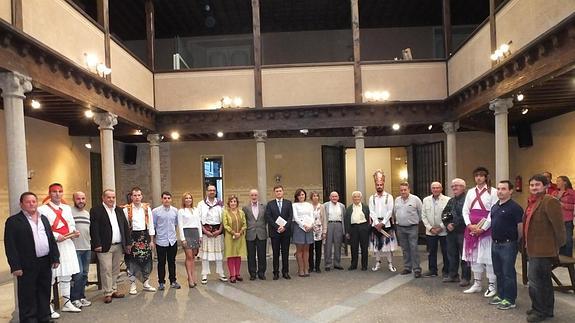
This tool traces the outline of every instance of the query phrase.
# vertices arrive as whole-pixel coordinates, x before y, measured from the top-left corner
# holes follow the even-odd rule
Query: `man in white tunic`
[[[143,196],[140,187],[134,187],[131,191],[131,197],[132,203],[125,206],[123,210],[128,222],[131,232],[132,243],[130,247],[130,253],[126,255],[127,271],[131,283],[129,293],[133,295],[137,294],[137,288],[136,279],[138,276],[143,283],[143,291],[155,292],[157,290],[149,284],[149,277],[152,270],[152,250],[155,246],[152,238],[155,234],[153,216],[152,211],[148,203],[142,203]]]
[[[477,167],[473,173],[476,187],[468,190],[462,212],[466,227],[464,235],[463,253],[462,259],[470,264],[474,277],[474,284],[463,293],[476,293],[482,291],[481,281],[484,270],[490,283],[484,295],[486,297],[493,297],[496,293],[496,277],[493,270],[491,255],[491,246],[492,242],[490,226],[490,212],[491,208],[498,200],[496,189],[490,186],[489,173],[487,169],[483,167]]]
[[[381,258],[384,254],[388,263],[388,269],[392,272],[397,272],[393,264],[392,253],[397,248],[397,243],[395,233],[392,226],[392,217],[394,204],[392,195],[384,191],[385,180],[385,176],[381,170],[377,170],[374,174],[374,178],[376,193],[369,197],[369,207],[373,230],[371,239],[374,251],[376,262],[371,271],[378,271],[381,266]]]
[[[207,189],[206,199],[198,203],[198,207],[201,217],[203,237],[202,242],[202,275],[201,284],[208,284],[207,276],[211,273],[209,263],[211,261],[216,261],[216,273],[220,275],[220,280],[224,282],[227,281],[223,268],[223,251],[224,245],[222,231],[223,233],[222,217],[223,207],[223,203],[216,198],[216,187],[208,184]]]
[[[75,246],[71,239],[79,237],[79,233],[75,228],[75,224],[70,206],[64,204],[62,199],[64,194],[62,184],[54,183],[49,186],[49,195],[46,199],[46,203],[38,208],[38,212],[48,218],[55,239],[60,253],[60,264],[57,268],[53,269],[52,280],[52,285],[58,279],[61,294],[64,303],[61,309],[65,312],[79,312],[82,310],[74,306],[70,298],[70,292],[72,275],[80,272]],[[51,310],[51,318],[58,318],[59,314]]]

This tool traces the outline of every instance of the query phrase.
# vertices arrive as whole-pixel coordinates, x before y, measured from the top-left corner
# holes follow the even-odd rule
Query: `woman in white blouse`
[[[310,245],[314,243],[313,226],[314,221],[313,208],[312,204],[306,201],[307,193],[302,189],[297,189],[294,196],[294,203],[292,204],[293,212],[293,218],[297,225],[293,230],[293,241],[296,246],[296,257],[298,265],[298,275],[301,277],[309,277],[309,251]]]
[[[182,207],[178,212],[178,225],[180,237],[186,256],[185,264],[188,278],[188,283],[190,288],[194,288],[197,284],[197,279],[195,271],[195,264],[194,262],[201,245],[202,233],[200,217],[198,210],[193,205],[193,198],[190,192],[185,192],[182,197]]]

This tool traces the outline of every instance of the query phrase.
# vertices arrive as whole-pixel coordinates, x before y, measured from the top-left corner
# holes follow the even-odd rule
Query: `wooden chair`
[[[552,269],[552,273],[551,273],[553,281],[558,285],[554,286],[554,290],[559,291],[567,291],[571,290],[575,292],[575,258],[561,255],[559,255],[559,262],[553,265]],[[563,267],[568,269],[571,285],[564,285],[553,272],[556,268],[561,268],[559,267]]]

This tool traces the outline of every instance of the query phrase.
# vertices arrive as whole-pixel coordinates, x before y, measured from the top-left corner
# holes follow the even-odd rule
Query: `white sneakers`
[[[393,263],[389,262],[391,263],[388,263],[388,268],[390,272],[395,272],[397,271],[396,267],[394,267]]]
[[[91,302],[84,298],[83,299],[77,300],[72,302],[73,305],[78,308],[87,307],[91,305]]]
[[[474,284],[468,289],[463,292],[463,293],[468,294],[474,293],[478,293],[482,291],[481,282],[482,281],[475,280]]]
[[[143,290],[149,292],[156,292],[156,288],[152,287],[149,282],[149,279],[145,281],[143,285]]]
[[[54,311],[53,305],[51,303],[50,306],[50,313],[51,319],[56,319],[60,318],[60,314]]]
[[[381,266],[381,262],[379,261],[378,261],[374,264],[376,265],[372,268],[372,272],[373,270],[374,272],[379,270]]]
[[[81,309],[77,307],[69,300],[67,300],[63,306],[61,307],[62,312],[70,312],[74,313],[81,312]]]
[[[138,294],[137,293],[137,286],[136,282],[131,282],[129,293],[129,294],[134,295]]]
[[[489,298],[493,297],[495,296],[497,292],[496,287],[494,283],[489,283],[489,284],[488,288],[484,294],[484,297]]]
[[[475,280],[474,284],[468,289],[464,291],[464,293],[469,294],[474,293],[478,293],[482,291],[481,282],[482,281]],[[489,283],[488,289],[485,292],[483,296],[487,298],[490,298],[495,296],[497,292],[495,283]]]
[[[378,271],[381,267],[381,261],[377,261],[372,269],[373,272]],[[394,266],[392,262],[388,263],[388,268],[390,272],[396,272],[397,270]]]

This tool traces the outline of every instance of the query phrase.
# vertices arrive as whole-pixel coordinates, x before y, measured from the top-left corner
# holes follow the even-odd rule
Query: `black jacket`
[[[351,218],[353,211],[353,203],[346,208],[346,213],[344,217],[345,232],[347,233],[351,232]],[[364,203],[362,203],[362,210],[364,214],[366,220],[366,224],[370,223],[370,215],[369,207]]]
[[[4,242],[6,254],[11,272],[22,270],[25,272],[35,266],[36,253],[33,233],[27,218],[22,211],[10,217],[5,222]],[[44,215],[39,215],[44,226],[48,240],[49,248],[49,256],[52,264],[59,263],[60,256],[57,245],[48,220]]]
[[[454,224],[455,228],[453,232],[459,233],[463,233],[465,229],[466,225],[462,215],[462,211],[465,201],[466,196],[466,192],[465,192],[459,196],[451,198],[446,205],[444,212],[450,211],[453,217],[451,221]]]
[[[112,238],[112,226],[107,212],[103,205],[101,204],[91,208],[90,213],[90,224],[91,246],[92,250],[99,247],[103,247],[101,252],[108,252],[111,246]],[[121,235],[121,242],[124,248],[131,244],[131,236],[128,223],[122,208],[116,206],[115,209],[116,216]]]
[[[293,210],[291,201],[283,199],[282,204],[282,208],[280,212],[279,208],[275,199],[268,202],[265,209],[265,216],[268,226],[268,232],[270,238],[280,237],[286,235],[291,236],[292,232]],[[279,215],[287,222],[285,226],[285,231],[280,234],[276,230],[280,227],[275,223]]]

